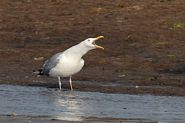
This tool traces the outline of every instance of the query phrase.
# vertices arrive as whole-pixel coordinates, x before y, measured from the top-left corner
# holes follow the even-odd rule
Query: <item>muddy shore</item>
[[[139,1],[135,0],[131,1],[127,0],[118,1],[110,0],[109,1],[103,0],[88,1],[82,0],[67,1],[55,0],[23,0],[19,1],[1,0],[0,3],[0,49],[0,68],[0,84],[16,84],[34,86],[58,87],[57,78],[38,77],[31,72],[41,67],[43,60],[35,61],[34,58],[43,57],[47,59],[55,53],[62,51],[69,47],[74,45],[88,37],[95,37],[102,34],[106,38],[98,42],[105,50],[95,50],[90,52],[84,57],[85,61],[85,65],[84,69],[73,77],[74,89],[85,91],[96,91],[110,93],[151,94],[158,95],[172,95],[185,96],[185,37],[185,15],[184,0],[152,0],[148,1],[144,0]],[[67,78],[63,82],[63,88],[69,88],[69,84]]]
[[[1,122],[5,122],[20,123],[27,123],[31,122],[38,123],[43,123],[47,122],[52,123],[93,123],[91,122],[96,123],[105,123],[109,122],[107,123],[123,122],[134,123],[138,122],[147,123],[158,123],[155,121],[144,119],[135,119],[119,118],[101,118],[91,117],[83,118],[83,120],[79,121],[72,121],[60,120],[48,117],[42,116],[35,117],[31,116],[0,116],[0,118]]]

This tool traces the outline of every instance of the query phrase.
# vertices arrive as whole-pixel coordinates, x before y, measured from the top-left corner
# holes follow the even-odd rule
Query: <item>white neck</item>
[[[68,55],[75,54],[76,58],[80,58],[80,59],[90,50],[92,49],[87,47],[86,47],[84,43],[85,42],[82,42],[78,44],[74,46],[73,46],[65,51],[64,51],[66,55]]]

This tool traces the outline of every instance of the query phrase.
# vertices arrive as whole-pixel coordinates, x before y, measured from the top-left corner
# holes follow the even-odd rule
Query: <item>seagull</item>
[[[62,52],[60,52],[54,55],[44,62],[44,63],[41,69],[38,70],[38,75],[45,75],[58,78],[59,86],[60,91],[61,89],[61,77],[69,77],[69,81],[71,89],[72,90],[73,90],[72,81],[71,77],[80,71],[84,65],[84,61],[82,57],[89,51],[98,48],[104,50],[104,48],[103,47],[96,44],[95,41],[96,41],[105,37],[103,36],[99,36],[95,38],[88,38],[80,43],[69,48]]]

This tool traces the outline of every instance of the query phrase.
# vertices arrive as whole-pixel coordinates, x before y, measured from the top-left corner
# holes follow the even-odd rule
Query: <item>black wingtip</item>
[[[45,75],[43,73],[43,69],[39,69],[37,70],[33,70],[33,74],[34,73],[38,75]]]

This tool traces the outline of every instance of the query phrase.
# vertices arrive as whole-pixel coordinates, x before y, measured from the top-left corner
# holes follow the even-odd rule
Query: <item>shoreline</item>
[[[99,123],[99,122],[103,123],[110,122],[110,123],[117,122],[125,122],[134,123],[138,122],[147,123],[157,123],[157,121],[155,121],[147,119],[126,118],[111,118],[107,117],[103,118],[93,117],[82,117],[81,119],[75,120],[69,121],[71,120],[65,120],[54,118],[53,118],[46,116],[30,116],[14,115],[0,115],[0,121],[3,122],[19,123],[32,122],[36,122],[43,123],[41,122],[57,123],[75,123],[73,122],[78,123],[89,123],[93,122],[94,123],[98,122]]]
[[[73,81],[74,90],[80,91],[91,92],[109,93],[116,94],[148,94],[158,96],[185,96],[185,91],[183,88],[177,87],[167,86],[169,87],[163,86],[165,87],[159,86],[138,86],[128,85],[114,84],[110,83],[105,85],[106,84],[97,84],[97,82],[81,81]],[[14,82],[13,85],[12,83],[0,82],[0,84],[7,84],[11,85],[30,86],[40,87],[53,88],[59,89],[58,86],[58,82],[54,83],[55,82],[45,83],[25,83],[18,83]],[[66,80],[62,85],[63,89],[71,90],[68,82]]]

